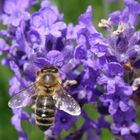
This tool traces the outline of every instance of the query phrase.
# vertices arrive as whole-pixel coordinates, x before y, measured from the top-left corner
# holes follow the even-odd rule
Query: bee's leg
[[[38,93],[36,93],[32,95],[31,98],[32,99],[35,101],[38,95],[36,94]]]
[[[68,88],[77,84],[77,81],[75,80],[66,80],[63,84],[63,86],[65,89],[69,89]]]
[[[31,107],[34,111],[35,112],[36,107],[35,103],[34,105],[31,106],[33,107]]]

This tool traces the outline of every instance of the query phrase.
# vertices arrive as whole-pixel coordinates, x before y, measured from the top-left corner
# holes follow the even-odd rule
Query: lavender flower
[[[63,129],[66,130],[67,130],[71,127],[73,123],[77,121],[77,117],[75,117],[71,116],[66,113],[62,111],[58,111],[56,115],[55,123],[55,127],[53,129],[54,135],[58,135]]]
[[[13,1],[7,0],[5,2],[4,0],[4,5],[3,10],[5,14],[2,15],[3,23],[6,25],[10,25],[10,24],[17,27],[23,19],[24,20],[28,20],[30,18],[30,14],[27,11],[27,10],[29,7],[31,3],[30,0],[25,1],[23,2],[16,0],[11,0]]]
[[[33,25],[32,27],[33,29],[38,31],[41,35],[48,35],[50,34],[56,37],[60,37],[61,35],[61,30],[65,29],[66,28],[66,24],[64,22],[60,21],[59,20],[59,16],[58,14],[60,13],[55,13],[57,12],[52,9],[53,8],[47,7],[46,7],[41,9],[40,10],[40,11],[35,13],[32,15],[31,24]]]
[[[116,11],[110,14],[108,20],[102,19],[98,26],[106,30],[108,35],[106,36],[96,30],[92,23],[92,8],[90,5],[85,12],[79,18],[76,26],[71,23],[67,25],[63,20],[63,15],[59,13],[57,7],[51,6],[50,2],[45,0],[41,2],[41,7],[37,12],[29,13],[30,6],[33,5],[33,1],[27,1],[22,3],[19,1],[10,1],[6,0],[4,4],[4,12],[1,17],[3,24],[7,26],[7,30],[0,31],[3,39],[0,39],[0,54],[6,54],[6,56],[1,60],[2,64],[6,65],[13,71],[14,75],[9,81],[10,85],[9,94],[11,96],[22,88],[26,88],[35,81],[37,71],[41,69],[44,65],[53,65],[61,68],[59,72],[63,81],[67,79],[75,79],[78,83],[68,90],[81,106],[82,110],[81,116],[84,120],[84,123],[65,138],[65,140],[76,139],[82,139],[83,134],[87,134],[87,140],[100,139],[102,134],[102,128],[106,128],[113,134],[118,136],[119,138],[113,138],[117,140],[120,138],[125,140],[127,139],[138,140],[140,131],[139,126],[136,122],[136,107],[133,98],[139,94],[139,83],[133,92],[135,82],[139,73],[135,69],[139,68],[140,44],[140,33],[135,26],[139,24],[138,19],[140,12],[140,4],[134,0],[125,0],[124,3],[126,7],[121,11]],[[54,124],[51,129],[44,133],[45,136],[50,138],[56,139],[62,130],[69,130],[78,118],[69,115],[62,111],[58,110]],[[28,140],[28,136],[24,131],[21,125],[21,123],[24,119],[30,123],[34,123],[33,117],[22,109],[17,110],[13,110],[12,123],[19,134],[19,139]],[[93,120],[89,117],[84,109],[84,104],[89,104],[98,110],[98,119]],[[113,121],[107,121],[105,116],[110,116]]]

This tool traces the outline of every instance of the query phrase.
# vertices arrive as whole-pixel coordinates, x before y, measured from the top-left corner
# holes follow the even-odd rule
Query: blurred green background
[[[79,15],[85,11],[88,5],[92,5],[93,8],[94,18],[93,22],[97,29],[98,30],[99,30],[97,26],[99,21],[103,18],[107,18],[108,13],[114,10],[119,10],[123,8],[123,2],[120,0],[66,0],[52,0],[52,3],[58,5],[60,12],[64,13],[64,18],[67,23],[73,22],[75,24],[77,23],[77,19]],[[8,86],[8,81],[11,76],[12,78],[12,72],[7,68],[3,66],[0,66],[0,140],[16,140],[18,139],[18,135],[13,126],[12,126],[10,121],[12,114],[11,110],[8,108],[7,104],[9,99],[8,92],[9,84]],[[25,131],[28,132],[29,136],[29,140],[43,140],[43,136],[42,132],[32,125],[27,122],[23,122],[23,126]],[[92,119],[96,119],[98,115],[95,109],[90,105],[86,105],[84,108]],[[110,134],[108,130],[104,130],[102,135],[101,140],[110,140],[112,139],[112,135]],[[80,126],[83,122],[83,120],[80,116],[79,119],[76,125]],[[66,136],[69,133],[65,131],[64,130],[61,136],[62,137]],[[34,7],[33,10],[34,10],[39,7]]]

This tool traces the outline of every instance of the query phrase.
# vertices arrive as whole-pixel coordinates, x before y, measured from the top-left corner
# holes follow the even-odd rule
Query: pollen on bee
[[[140,85],[140,78],[136,78],[133,83],[132,86],[131,86],[133,91],[136,91],[137,90],[139,85]]]
[[[98,27],[103,28],[110,28],[112,24],[110,18],[107,20],[105,19],[101,19],[101,20],[98,25]]]

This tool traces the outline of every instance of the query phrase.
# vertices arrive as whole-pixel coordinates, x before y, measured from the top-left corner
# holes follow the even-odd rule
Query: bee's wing
[[[69,92],[62,92],[62,93],[54,95],[53,98],[55,102],[55,106],[59,109],[62,110],[71,115],[76,116],[80,115],[81,111],[81,109],[79,105],[75,99],[71,96],[67,93]]]
[[[23,89],[11,97],[11,98],[8,103],[8,105],[9,107],[14,109],[15,108],[20,108],[25,107],[31,104],[33,100],[32,100],[31,96],[32,97],[34,93],[35,95],[35,89],[36,91],[35,86],[35,84],[30,85],[27,89]]]

